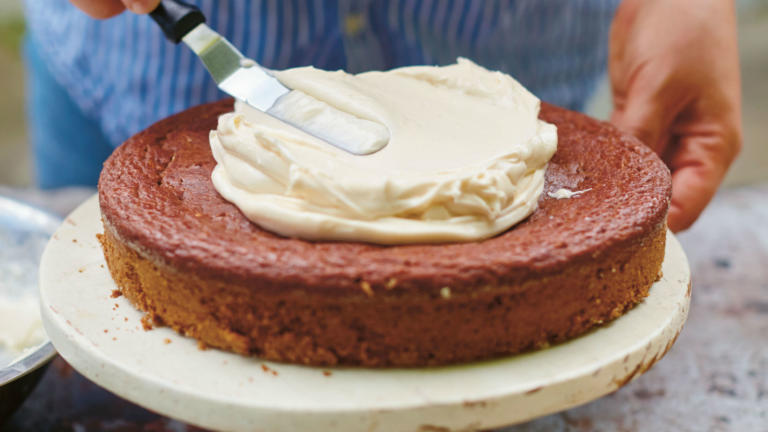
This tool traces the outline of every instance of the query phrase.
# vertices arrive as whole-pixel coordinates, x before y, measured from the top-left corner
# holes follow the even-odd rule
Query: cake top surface
[[[159,122],[128,140],[106,161],[99,183],[100,203],[105,224],[124,241],[149,258],[206,277],[246,282],[265,290],[322,290],[332,293],[360,292],[361,284],[392,296],[415,290],[487,286],[524,281],[527,275],[553,273],[633,241],[665,221],[671,187],[669,171],[660,159],[641,142],[606,123],[543,103],[540,118],[558,126],[558,149],[547,167],[544,190],[537,209],[528,219],[497,236],[479,242],[385,246],[356,242],[315,242],[283,237],[260,228],[216,192],[210,178],[215,164],[208,142],[209,131],[216,127],[218,115],[232,110],[232,100],[199,106]],[[562,189],[587,191],[568,199],[554,199],[547,194]]]

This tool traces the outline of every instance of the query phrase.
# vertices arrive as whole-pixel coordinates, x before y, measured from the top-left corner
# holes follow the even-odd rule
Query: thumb
[[[615,82],[613,86],[614,108],[610,121],[616,126],[640,139],[644,143],[660,155],[664,150],[669,136],[668,132],[671,125],[678,112],[683,108],[683,104],[675,101],[668,90],[664,81],[659,79],[659,74],[644,73],[648,69],[641,66],[633,74],[631,79],[627,81],[627,88],[618,88]]]
[[[119,14],[125,10],[124,4],[119,0],[69,0],[73,5],[93,18],[100,19],[105,19]]]
[[[138,14],[146,14],[153,11],[159,4],[161,0],[122,0],[126,8],[132,12]]]

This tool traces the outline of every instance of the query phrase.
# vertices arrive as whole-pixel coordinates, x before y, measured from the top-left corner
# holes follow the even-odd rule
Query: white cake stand
[[[139,313],[123,297],[112,298],[113,284],[95,235],[102,230],[98,205],[95,196],[72,213],[54,235],[42,258],[40,278],[43,322],[52,342],[63,357],[83,375],[116,394],[156,412],[204,427],[228,430],[299,431],[439,431],[487,429],[516,423],[585,403],[613,391],[645,372],[668,351],[680,332],[687,315],[690,296],[690,275],[687,260],[677,240],[669,233],[662,279],[655,284],[646,300],[615,322],[575,340],[540,351],[497,360],[450,367],[409,369],[316,368],[275,363],[212,349],[201,351],[194,340],[185,338],[166,328],[143,331]]]

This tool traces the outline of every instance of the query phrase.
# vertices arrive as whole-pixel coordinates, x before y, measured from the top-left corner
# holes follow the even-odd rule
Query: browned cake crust
[[[664,250],[670,179],[666,166],[640,142],[608,125],[580,114],[544,104],[540,118],[558,125],[559,147],[548,168],[545,189],[536,212],[524,222],[494,238],[478,242],[435,245],[382,246],[347,242],[312,242],[281,237],[259,228],[218,195],[209,178],[215,163],[209,150],[208,135],[220,113],[231,110],[230,100],[193,108],[156,124],[127,141],[106,161],[98,186],[105,231],[102,242],[108,266],[120,290],[156,324],[165,324],[210,346],[274,360],[317,365],[413,366],[457,363],[514,353],[569,339],[618,316],[644,298],[660,271]],[[545,195],[562,187],[577,190],[592,189],[577,198],[557,200]]]

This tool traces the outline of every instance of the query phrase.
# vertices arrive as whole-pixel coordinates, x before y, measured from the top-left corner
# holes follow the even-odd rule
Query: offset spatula
[[[221,90],[255,108],[294,126],[330,144],[357,155],[369,154],[379,150],[386,144],[364,145],[349,140],[335,139],[316,125],[308,125],[297,124],[270,110],[280,98],[292,91],[281,83],[266,69],[244,56],[228,41],[205,24],[206,19],[203,13],[194,6],[177,0],[162,0],[156,9],[150,13],[151,18],[159,24],[167,38],[174,43],[184,42],[201,60]]]

